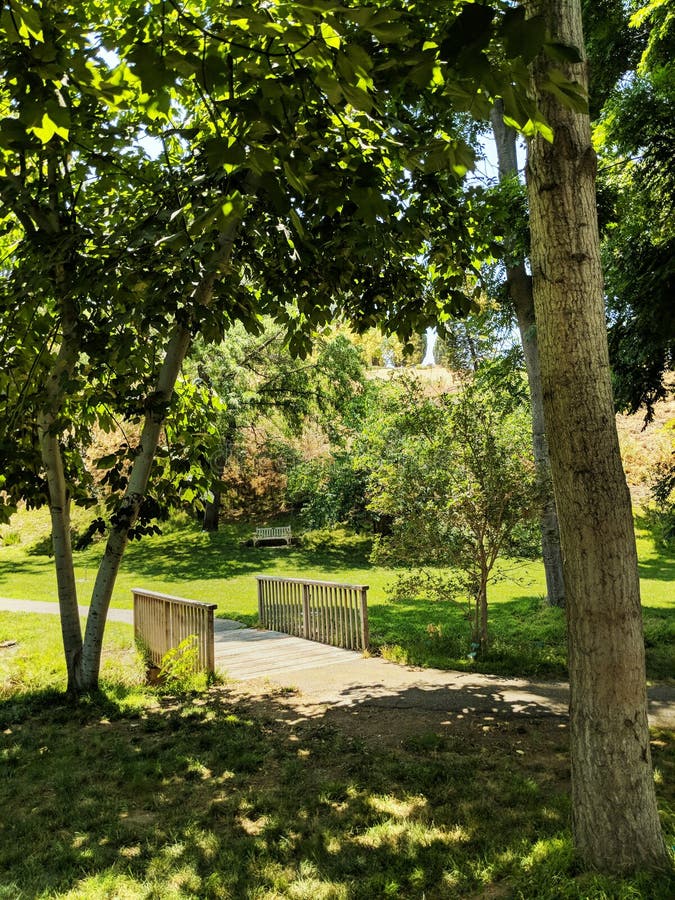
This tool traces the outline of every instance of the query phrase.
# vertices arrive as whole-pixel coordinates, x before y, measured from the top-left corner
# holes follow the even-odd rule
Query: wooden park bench
[[[284,541],[290,546],[292,542],[292,530],[291,526],[279,526],[275,527],[257,527],[253,539],[253,544],[255,547],[259,543],[270,541]]]

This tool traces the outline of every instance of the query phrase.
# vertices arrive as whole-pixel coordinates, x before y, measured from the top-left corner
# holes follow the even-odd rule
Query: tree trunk
[[[70,529],[70,501],[60,440],[63,429],[59,417],[63,407],[68,381],[73,373],[80,350],[76,311],[67,293],[66,261],[57,261],[52,271],[54,296],[59,305],[60,321],[60,340],[54,361],[42,391],[43,402],[37,413],[37,430],[42,462],[47,481],[61,629],[67,670],[67,693],[73,697],[79,693],[78,675],[82,649],[82,634],[79,614]],[[61,233],[60,204],[60,168],[56,153],[51,153],[47,161],[47,178],[51,218],[48,224],[47,238],[52,240]]]
[[[481,584],[479,596],[480,622],[479,642],[483,653],[487,651],[489,639],[488,636],[488,610],[487,587],[487,576],[481,579]]]
[[[203,530],[207,532],[217,532],[219,525],[219,519],[221,492],[217,489],[213,491],[213,500],[209,501],[205,504],[203,519]]]
[[[596,163],[591,143],[588,116],[574,112],[542,89],[550,63],[543,56],[533,63],[533,80],[540,109],[555,133],[552,145],[537,135],[530,143],[528,169],[534,295],[542,375],[545,414],[563,550],[569,651],[573,827],[577,848],[586,863],[603,870],[617,872],[668,866],[668,857],[659,824],[651,764],[647,718],[645,667],[637,560],[630,499],[622,467],[614,416],[607,346],[594,183]],[[583,48],[580,0],[529,1],[526,6],[529,15],[545,13],[553,40]],[[568,78],[586,84],[586,64],[563,66]]]
[[[82,648],[82,636],[78,606],[70,530],[70,506],[58,437],[53,431],[53,417],[44,410],[38,417],[38,429],[42,460],[47,479],[49,492],[49,505],[52,529],[52,543],[54,552],[61,628],[67,671],[67,689],[70,696],[79,692],[78,671]]]
[[[531,278],[527,274],[524,259],[515,255],[509,246],[507,234],[505,258],[508,291],[515,309],[525,362],[529,388],[531,408],[533,453],[540,506],[539,517],[548,602],[552,606],[564,608],[565,597],[562,560],[557,512],[552,482],[548,443],[545,431],[541,374]],[[497,99],[491,113],[491,120],[497,151],[500,181],[517,175],[516,131],[503,123],[503,102]]]
[[[178,375],[191,342],[191,333],[189,325],[176,324],[171,335],[151,403],[149,402],[138,448],[125,494],[112,526],[93,589],[78,674],[78,684],[81,691],[97,690],[105,624],[115,582],[127,543],[129,529],[135,524],[146,490],[157,446]],[[210,263],[210,269],[202,278],[190,299],[194,311],[210,304],[218,272],[228,263],[241,219],[237,216],[221,234],[218,249]],[[258,181],[252,177],[247,181],[247,188],[252,191]]]
[[[67,692],[73,696],[79,692],[78,673],[82,649],[82,635],[78,605],[70,529],[70,503],[59,437],[62,430],[58,421],[64,398],[65,385],[72,373],[79,351],[75,313],[69,301],[64,299],[61,306],[61,332],[59,349],[43,390],[44,403],[37,416],[37,429],[42,461],[48,485],[49,502],[61,629],[67,670]],[[59,290],[64,280],[63,265],[58,265],[55,274],[55,284]]]
[[[84,691],[97,690],[103,637],[108,609],[119,568],[128,540],[129,529],[135,524],[146,490],[157,446],[175,384],[190,343],[191,336],[188,328],[177,324],[170,340],[152,400],[152,404],[147,413],[142,431],[138,449],[130,475],[128,486],[115,518],[97,574],[92,593],[83,646],[80,670],[80,683]]]

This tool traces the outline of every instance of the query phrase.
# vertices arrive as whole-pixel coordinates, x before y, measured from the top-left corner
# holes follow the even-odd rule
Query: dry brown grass
[[[416,378],[423,387],[426,396],[436,396],[443,393],[457,391],[461,385],[462,377],[459,373],[453,372],[440,365],[428,366],[415,365],[395,368],[385,367],[374,367],[368,370],[367,377],[373,380],[389,380],[403,373]]]
[[[675,395],[656,404],[654,419],[649,425],[645,426],[643,411],[632,415],[617,415],[617,427],[624,467],[634,505],[640,505],[649,499],[650,485],[654,478],[654,471],[657,464],[669,461],[675,449],[675,431],[673,427],[675,420]]]

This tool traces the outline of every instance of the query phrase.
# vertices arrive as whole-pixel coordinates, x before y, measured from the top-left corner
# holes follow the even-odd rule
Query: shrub
[[[460,571],[442,574],[434,573],[419,569],[413,569],[398,575],[393,583],[387,586],[386,592],[390,600],[395,601],[425,600],[438,601],[454,601],[461,595],[465,595],[467,588],[466,580]]]
[[[362,527],[371,517],[365,507],[366,474],[356,466],[351,456],[346,451],[330,457],[318,458],[300,463],[288,473],[288,494],[290,501],[299,512],[299,519],[306,529],[320,529],[340,524],[347,524],[354,527]]]
[[[662,546],[669,546],[675,543],[675,453],[673,453],[671,461],[663,462],[656,466],[654,472],[654,479],[650,492],[654,504],[647,509],[647,519],[649,527],[656,543]]]
[[[210,680],[205,672],[197,670],[198,658],[198,639],[196,635],[189,635],[174,648],[170,649],[162,658],[158,679],[158,684],[164,689],[171,692],[180,694],[205,691]]]

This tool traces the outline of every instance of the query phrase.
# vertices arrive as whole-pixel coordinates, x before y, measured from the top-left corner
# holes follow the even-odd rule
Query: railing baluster
[[[346,588],[344,591],[344,608],[343,612],[345,619],[347,647],[352,650],[353,646],[353,636],[351,616],[351,588]]]
[[[257,576],[258,609],[261,626],[347,649],[368,649],[367,586],[305,579],[285,578],[274,576]]]
[[[191,635],[195,635],[197,639],[197,650],[195,664],[196,671],[204,669],[210,672],[215,671],[214,628],[214,612],[218,605],[188,600],[133,588],[134,622],[134,635],[142,641],[153,664],[160,665],[163,658],[170,649],[174,648]]]
[[[336,586],[331,586],[329,591],[330,601],[330,616],[329,623],[330,621],[329,643],[334,645],[336,636],[336,616],[335,612],[336,608]]]

